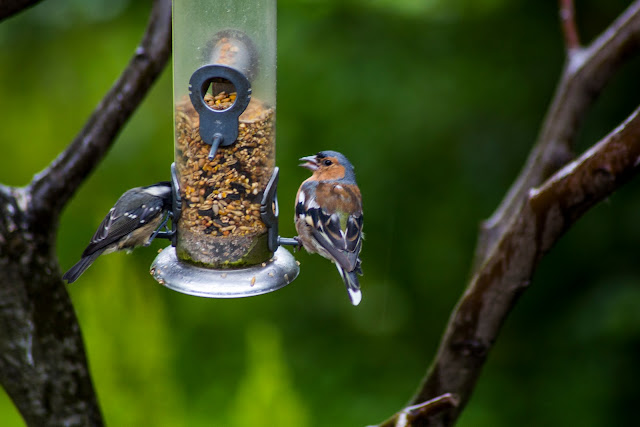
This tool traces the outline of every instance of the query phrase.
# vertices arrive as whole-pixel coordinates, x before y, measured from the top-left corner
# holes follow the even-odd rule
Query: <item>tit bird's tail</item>
[[[61,277],[69,283],[71,283],[78,279],[78,278],[95,260],[100,254],[101,256],[102,251],[98,251],[83,257]]]
[[[339,272],[344,282],[350,298],[352,305],[357,306],[361,302],[362,296],[360,289],[359,281],[357,276],[361,271],[358,263],[358,268],[350,272],[344,271],[344,269],[338,265],[336,265]]]

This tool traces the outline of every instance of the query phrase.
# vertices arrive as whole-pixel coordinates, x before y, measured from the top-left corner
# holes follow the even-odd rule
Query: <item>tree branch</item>
[[[559,12],[565,43],[565,47],[567,51],[567,55],[570,55],[575,50],[580,48],[579,34],[578,33],[575,18],[574,0],[559,0]]]
[[[49,223],[56,221],[62,209],[84,180],[98,164],[113,143],[117,135],[137,107],[167,63],[171,50],[171,0],[155,0],[147,28],[141,43],[122,75],[98,105],[80,132],[63,152],[44,170],[35,176],[28,188],[32,205],[32,214]]]
[[[640,0],[636,1],[587,48],[579,48],[572,1],[560,0],[567,51],[567,58],[559,84],[542,126],[540,134],[520,174],[494,213],[481,227],[475,255],[471,282],[452,313],[434,361],[412,402],[423,402],[445,393],[451,393],[460,398],[460,404],[435,416],[417,417],[412,425],[429,425],[448,426],[454,424],[470,397],[485,361],[503,323],[520,295],[528,286],[540,259],[581,215],[637,173],[640,155],[640,120],[638,109],[619,127],[575,161],[569,164],[575,139],[582,120],[594,100],[626,58],[640,48]],[[541,189],[535,189],[545,181]]]
[[[446,393],[452,393],[460,398],[460,405],[449,410],[439,417],[436,425],[452,425],[469,399],[482,367],[504,321],[520,295],[528,286],[539,260],[580,216],[626,182],[640,170],[640,107],[626,121],[580,157],[560,170],[539,188],[530,190],[523,205],[482,267],[473,277],[470,284],[453,312],[433,363],[413,402],[418,403]],[[415,425],[424,425],[417,421]]]
[[[8,18],[38,3],[43,0],[4,0],[0,5],[0,21]]]
[[[29,426],[102,426],[103,421],[91,380],[79,326],[70,298],[61,279],[54,247],[59,215],[62,208],[101,159],[128,118],[136,108],[168,60],[171,47],[171,0],[156,0],[141,44],[120,78],[98,106],[79,134],[59,156],[25,188],[13,188],[0,185],[0,302],[0,382]]]
[[[14,228],[15,232],[2,235],[5,240],[0,248],[0,264],[3,274],[0,280],[0,382],[16,406],[28,426],[102,426],[103,422],[88,367],[80,329],[70,299],[58,274],[51,274],[57,271],[57,260],[40,249],[48,247],[48,242],[43,242],[48,236],[37,236],[30,242],[21,238],[23,230]]]
[[[379,427],[408,427],[413,426],[415,422],[434,416],[446,409],[457,406],[458,404],[458,398],[449,393],[446,393],[442,395],[425,402],[419,404],[408,406],[380,425]]]
[[[568,57],[560,81],[536,142],[520,174],[492,216],[481,225],[472,271],[477,271],[489,255],[507,228],[511,226],[526,199],[529,189],[538,185],[570,160],[573,156],[572,152],[576,136],[583,118],[595,99],[626,58],[631,54],[637,52],[640,45],[640,0],[637,0],[610,26],[586,48],[576,51]]]

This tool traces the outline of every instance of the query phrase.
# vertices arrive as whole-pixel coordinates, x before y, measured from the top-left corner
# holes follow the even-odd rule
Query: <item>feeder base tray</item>
[[[238,269],[212,269],[195,266],[179,260],[176,255],[175,247],[169,246],[158,255],[152,264],[150,272],[159,283],[175,291],[195,296],[211,298],[240,298],[263,294],[277,290],[291,283],[299,275],[299,266],[292,254],[283,247],[279,247],[270,260],[259,265]]]

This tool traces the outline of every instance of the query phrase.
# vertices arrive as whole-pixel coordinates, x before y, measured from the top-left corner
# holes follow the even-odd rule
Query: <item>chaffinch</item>
[[[336,266],[346,286],[352,305],[358,305],[362,298],[357,274],[362,275],[360,253],[363,237],[363,217],[361,193],[357,185],[353,166],[343,154],[333,151],[322,151],[315,155],[301,158],[304,162],[301,166],[313,171],[313,175],[302,183],[296,196],[295,221],[299,242],[310,253],[317,253],[333,262]]]

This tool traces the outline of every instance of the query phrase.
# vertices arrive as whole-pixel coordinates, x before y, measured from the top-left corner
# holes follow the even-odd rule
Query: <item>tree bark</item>
[[[87,426],[99,426],[103,424],[89,372],[81,334],[70,299],[60,278],[59,268],[52,247],[51,233],[45,233],[31,222],[27,205],[26,192],[22,189],[4,189],[1,202],[0,247],[0,302],[0,381],[29,426]]]
[[[171,48],[171,0],[156,0],[142,41],[121,77],[103,99],[78,135],[60,155],[25,188],[0,186],[0,315],[0,382],[29,426],[102,426],[103,420],[91,379],[80,329],[71,301],[62,280],[55,251],[56,231],[61,210],[88,175],[100,162],[122,128],[167,63]],[[0,18],[7,16],[9,8],[1,7]],[[35,2],[7,2],[25,7]]]
[[[519,175],[491,217],[482,224],[479,234],[474,263],[474,271],[478,269],[511,224],[526,199],[529,189],[541,183],[573,158],[573,147],[583,119],[594,101],[626,59],[633,54],[637,54],[640,47],[640,1],[635,1],[621,16],[587,47],[579,47],[573,44],[573,35],[567,42],[567,58],[554,96],[541,127],[540,133]]]
[[[433,363],[419,391],[413,399],[414,405],[448,392],[459,398],[459,405],[431,419],[424,419],[411,425],[452,426],[472,393],[485,361],[507,316],[522,293],[529,287],[534,272],[541,258],[574,223],[589,209],[608,196],[639,172],[640,144],[640,109],[637,109],[624,123],[578,159],[564,167],[539,188],[531,189],[515,221],[503,236],[495,249],[475,275],[453,312]]]
[[[567,58],[556,92],[548,110],[539,135],[521,172],[494,213],[480,228],[470,282],[451,315],[435,357],[421,385],[409,404],[411,408],[444,395],[452,395],[455,403],[416,413],[407,424],[403,409],[379,426],[453,426],[470,398],[483,366],[504,322],[520,296],[529,286],[539,261],[553,245],[585,212],[637,174],[640,161],[640,110],[635,110],[625,122],[571,163],[573,147],[582,121],[593,102],[625,60],[640,50],[640,0],[634,2],[596,39],[587,47],[580,46],[572,0],[558,0]]]

